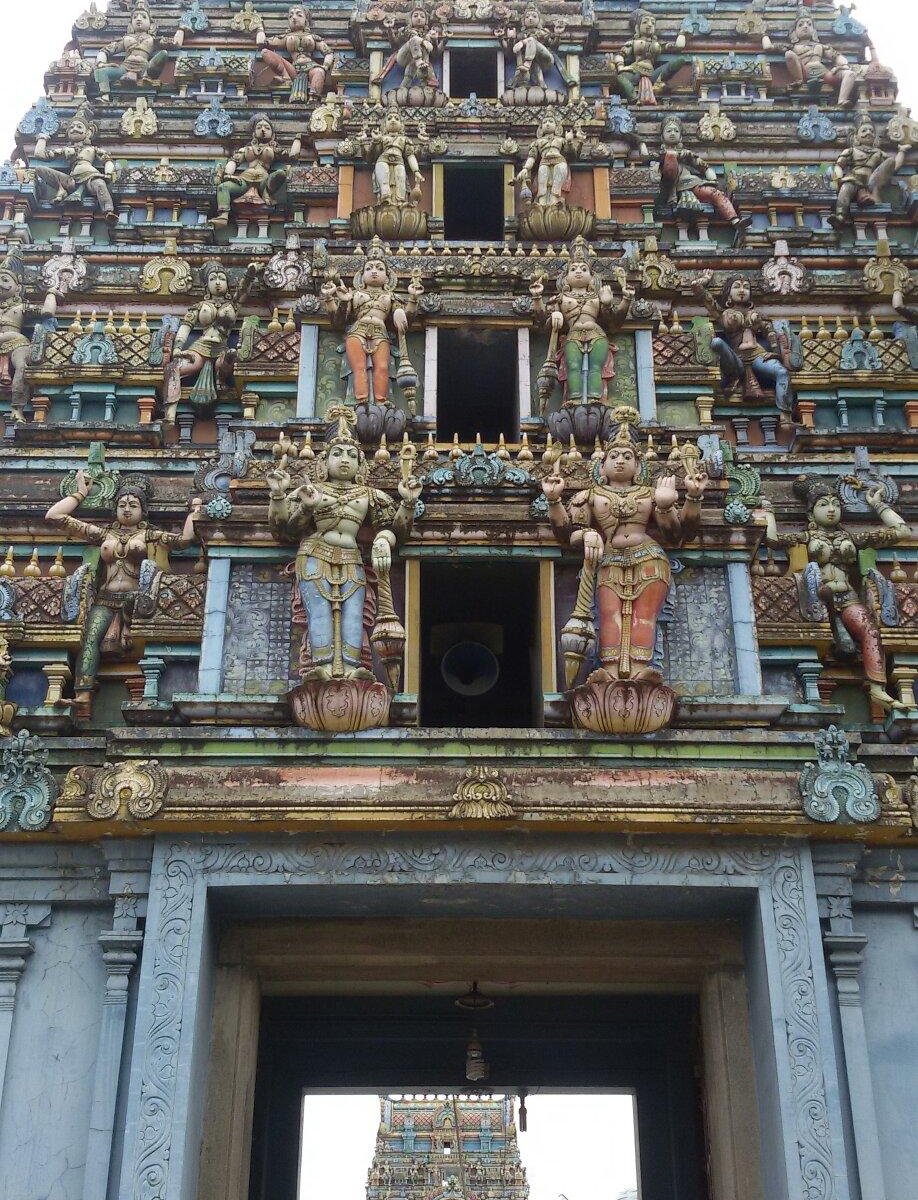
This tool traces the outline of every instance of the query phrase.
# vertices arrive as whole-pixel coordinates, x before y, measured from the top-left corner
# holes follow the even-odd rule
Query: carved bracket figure
[[[657,105],[657,93],[664,91],[669,81],[690,60],[680,52],[685,48],[687,34],[681,30],[673,45],[663,46],[657,37],[655,16],[639,7],[630,14],[632,38],[623,46],[621,52],[609,56],[612,73],[611,87],[629,101],[640,104]],[[660,62],[662,54],[680,51],[664,63]]]
[[[448,101],[440,86],[433,63],[434,57],[441,53],[445,40],[445,33],[439,25],[432,24],[426,8],[420,4],[410,10],[407,23],[398,26],[394,17],[386,16],[383,23],[389,34],[392,51],[380,70],[371,79],[371,85],[379,89],[397,69],[401,71],[401,79],[398,85],[381,94],[386,104],[397,107],[443,107]]]
[[[718,218],[729,223],[740,234],[751,222],[751,217],[741,217],[728,194],[717,183],[716,173],[710,163],[683,145],[682,124],[679,116],[667,116],[662,125],[659,159],[660,183],[656,206],[658,213],[685,214],[696,214],[703,211],[703,204],[709,204]]]

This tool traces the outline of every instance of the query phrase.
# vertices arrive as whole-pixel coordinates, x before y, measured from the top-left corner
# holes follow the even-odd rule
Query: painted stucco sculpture
[[[834,480],[802,475],[795,482],[795,491],[805,501],[809,520],[806,529],[798,532],[779,533],[772,508],[766,505],[763,510],[766,522],[766,542],[774,547],[805,546],[809,563],[804,575],[806,588],[814,600],[824,605],[832,628],[836,650],[843,655],[855,649],[862,661],[869,697],[884,710],[892,711],[906,707],[887,692],[887,667],[875,616],[862,597],[858,569],[858,551],[865,548],[895,545],[909,534],[902,517],[886,502],[881,485],[870,486],[865,501],[881,521],[880,527],[854,530],[842,526],[842,506]]]
[[[131,648],[131,623],[135,616],[154,612],[163,564],[157,553],[191,545],[196,538],[194,524],[202,504],[197,497],[193,500],[182,531],[175,535],[149,525],[146,518],[150,500],[150,485],[144,476],[123,480],[115,496],[115,520],[106,525],[82,521],[73,515],[87,496],[93,483],[84,472],[77,472],[74,492],[51,505],[44,518],[60,527],[65,535],[100,548],[97,568],[82,566],[70,577],[64,603],[70,620],[84,620],[82,645],[77,663],[74,705],[77,715],[85,719],[91,714],[98,671],[103,652],[122,654]]]
[[[399,480],[400,503],[396,506],[385,493],[368,485],[365,455],[351,429],[353,413],[341,408],[322,452],[315,461],[314,476],[295,485],[283,461],[267,476],[270,494],[269,518],[273,534],[282,541],[299,541],[296,563],[297,587],[308,621],[309,664],[301,685],[289,695],[295,721],[324,732],[350,732],[387,724],[391,690],[377,680],[371,666],[365,628],[368,588],[367,573],[356,537],[365,523],[373,528],[372,565],[379,582],[379,598],[389,600],[378,607],[372,626],[384,619],[395,625],[388,580],[394,549],[410,532],[421,485],[412,475]],[[398,675],[397,661],[390,682],[393,688]],[[385,634],[391,651],[392,627]]]
[[[666,552],[650,531],[651,523],[671,546],[693,538],[700,523],[701,499],[708,480],[692,458],[685,474],[685,501],[677,512],[679,496],[675,474],[662,473],[652,485],[641,481],[641,454],[635,429],[638,419],[633,410],[618,409],[616,433],[605,446],[594,485],[575,494],[566,507],[563,501],[564,479],[559,473],[546,476],[542,483],[552,530],[559,543],[584,554],[576,607],[564,630],[561,641],[573,720],[579,727],[605,733],[650,733],[665,726],[672,719],[676,697],[653,662],[658,619],[669,590],[671,574]],[[573,687],[583,664],[595,653],[599,664],[580,686]],[[594,608],[598,615],[598,629],[594,629]]]

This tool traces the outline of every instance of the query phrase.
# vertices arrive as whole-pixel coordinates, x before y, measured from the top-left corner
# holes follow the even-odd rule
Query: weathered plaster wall
[[[19,985],[0,1121],[0,1197],[4,1200],[24,1200],[35,1196],[47,1200],[81,1200],[82,1185],[105,974],[96,938],[109,921],[103,908],[56,906],[49,927],[32,932],[35,949]]]
[[[856,927],[869,938],[861,979],[861,989],[881,1147],[886,1200],[913,1200],[918,1178],[918,1139],[914,1130],[918,1107],[918,933],[912,908],[886,906],[855,909]]]

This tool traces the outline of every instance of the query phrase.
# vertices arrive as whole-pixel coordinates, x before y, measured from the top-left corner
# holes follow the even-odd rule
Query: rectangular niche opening
[[[369,1092],[309,1090],[303,1095],[300,1158],[297,1200],[429,1200],[433,1197],[487,1196],[499,1200],[557,1200],[557,1196],[601,1197],[605,1200],[640,1200],[634,1091],[540,1091],[526,1099],[527,1131],[520,1132],[519,1096],[502,1092],[448,1091]]]
[[[480,48],[460,48],[449,50],[449,95],[454,98],[468,98],[473,94],[480,98],[496,98],[498,94],[498,53],[496,49]]]
[[[444,233],[447,240],[470,241],[502,241],[504,234],[504,192],[503,169],[501,165],[449,163],[444,165]]]
[[[502,432],[509,441],[515,441],[519,423],[518,398],[518,342],[515,330],[491,329],[477,330],[440,327],[437,332],[437,438],[450,441],[457,433],[461,442],[472,442],[479,433],[484,442],[496,443]]]
[[[538,667],[538,568],[536,563],[488,560],[480,562],[443,563],[424,562],[421,568],[422,663],[421,668],[420,722],[425,727],[535,728],[541,686]]]

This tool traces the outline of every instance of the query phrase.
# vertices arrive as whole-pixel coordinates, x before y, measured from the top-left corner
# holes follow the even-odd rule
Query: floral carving
[[[54,805],[58,795],[58,786],[46,765],[47,751],[40,748],[40,742],[24,730],[12,737],[0,756],[0,831],[17,829],[24,832],[33,832],[46,828],[51,821]]]
[[[508,789],[501,779],[497,769],[477,764],[469,768],[453,795],[454,803],[448,815],[454,819],[493,819],[510,818],[515,814]]]
[[[838,822],[843,810],[851,821],[862,823],[876,821],[881,814],[875,781],[867,768],[862,764],[849,762],[849,743],[847,738],[836,726],[832,725],[825,731],[819,731],[815,738],[818,763],[807,763],[801,771],[799,783],[806,814],[813,820],[826,823]]]

